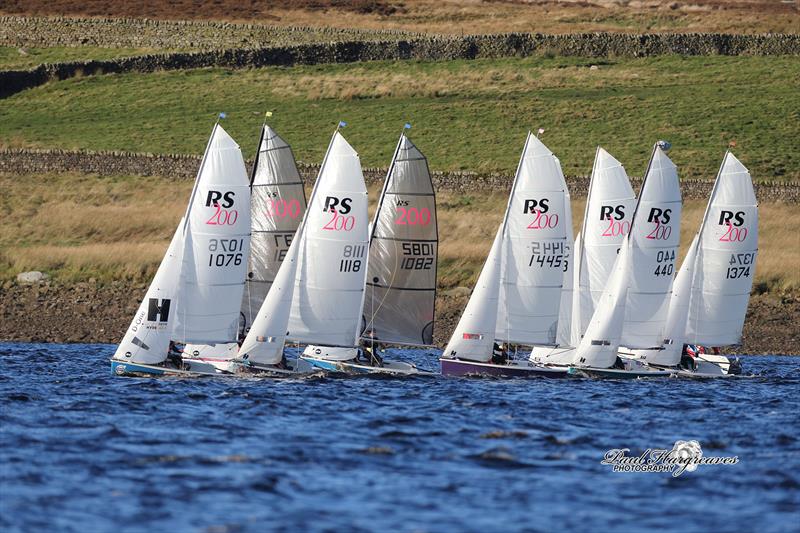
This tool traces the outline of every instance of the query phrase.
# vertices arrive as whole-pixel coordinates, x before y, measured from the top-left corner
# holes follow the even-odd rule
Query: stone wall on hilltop
[[[197,155],[55,150],[8,149],[0,151],[0,173],[19,175],[38,175],[54,173],[71,173],[104,175],[158,176],[170,179],[194,179],[202,157]],[[434,186],[438,190],[468,193],[483,191],[509,191],[513,176],[501,173],[479,173],[459,171],[433,173]],[[789,182],[765,182],[754,185],[759,202],[780,202],[800,205],[800,184]],[[708,180],[681,179],[682,195],[686,199],[707,199],[710,194],[713,182]],[[587,176],[567,176],[567,183],[572,197],[586,197],[589,181]],[[382,183],[388,170],[384,168],[363,168],[363,175],[368,184]],[[319,170],[319,165],[299,163],[298,167],[306,183],[312,183]],[[638,188],[640,180],[632,177],[633,188]],[[253,162],[248,161],[248,168]]]

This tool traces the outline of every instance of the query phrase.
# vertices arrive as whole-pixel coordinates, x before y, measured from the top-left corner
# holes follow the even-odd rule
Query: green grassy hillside
[[[518,59],[439,62],[389,62],[227,71],[219,69],[85,77],[55,82],[0,100],[0,147],[52,147],[163,152],[201,153],[217,112],[229,113],[224,124],[250,156],[253,152],[264,109],[275,111],[271,124],[292,144],[299,159],[314,163],[320,161],[335,123],[347,120],[346,136],[359,151],[365,166],[386,166],[402,123],[412,121],[414,141],[428,154],[433,169],[514,170],[526,129],[545,127],[544,141],[560,158],[566,174],[588,174],[596,144],[602,144],[624,163],[632,176],[642,174],[653,140],[666,138],[674,144],[671,155],[684,177],[712,179],[728,141],[737,141],[736,154],[749,166],[756,180],[800,180],[800,156],[795,144],[800,132],[800,63],[794,57],[671,57],[602,60],[538,57]]]

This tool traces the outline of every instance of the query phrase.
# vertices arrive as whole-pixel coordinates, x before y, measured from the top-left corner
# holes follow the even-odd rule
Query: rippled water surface
[[[0,344],[0,527],[5,531],[337,531],[676,531],[798,531],[800,511],[800,359],[785,357],[745,357],[745,368],[759,377],[705,382],[671,379],[644,381],[552,380],[317,378],[292,380],[190,379],[112,378],[107,361],[114,349],[107,345]],[[648,448],[671,448],[677,439],[698,439],[705,455],[737,455],[739,465],[701,467],[676,478],[667,473],[615,473],[600,461],[609,448],[629,448],[637,455]],[[428,368],[436,365],[436,358],[423,352],[400,352]]]

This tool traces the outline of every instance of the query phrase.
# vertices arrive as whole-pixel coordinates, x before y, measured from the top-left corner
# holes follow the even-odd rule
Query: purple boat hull
[[[524,378],[535,377],[561,378],[567,376],[567,368],[562,369],[540,366],[523,362],[516,364],[499,365],[488,363],[483,363],[453,359],[440,358],[441,370],[442,375],[457,377],[475,376],[480,375],[502,377],[520,377]]]

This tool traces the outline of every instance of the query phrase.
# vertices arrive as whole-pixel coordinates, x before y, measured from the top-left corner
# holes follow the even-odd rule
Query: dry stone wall
[[[408,40],[350,41],[252,48],[241,48],[200,52],[184,52],[148,55],[107,60],[46,64],[30,70],[0,72],[0,98],[54,80],[66,79],[77,75],[174,70],[211,67],[234,68],[284,66],[382,60],[443,60],[512,57],[523,57],[538,53],[588,57],[627,56],[641,57],[670,54],[693,55],[800,55],[800,35],[774,34],[762,35],[690,34],[621,34],[594,33],[562,35],[520,34],[422,37]]]
[[[194,179],[202,157],[194,155],[52,150],[0,150],[0,173],[19,175],[31,175],[55,173],[72,173],[104,175],[157,176],[169,179]],[[484,191],[509,191],[513,176],[501,173],[484,174],[469,172],[434,172],[433,179],[436,190],[456,192],[466,194]],[[800,184],[789,182],[765,182],[756,184],[756,194],[760,202],[779,202],[791,204],[800,204]],[[713,181],[682,179],[681,184],[684,199],[708,199]],[[584,176],[568,176],[567,183],[572,197],[586,197],[590,180]],[[368,184],[384,182],[386,168],[364,168],[363,173]],[[299,163],[299,169],[307,183],[313,182],[319,170],[319,165]],[[638,189],[640,185],[639,179],[632,178],[634,189]],[[252,165],[252,161],[248,161],[248,168]]]
[[[240,24],[211,21],[177,21],[142,19],[100,18],[46,17],[2,16],[0,20],[0,45],[19,47],[67,47],[90,46],[112,48],[144,48],[182,50],[210,50],[230,48],[255,48],[270,45],[296,44],[310,42],[352,41],[369,39],[384,40],[407,38],[421,34],[389,30],[368,30],[304,27],[286,27],[256,24]]]

